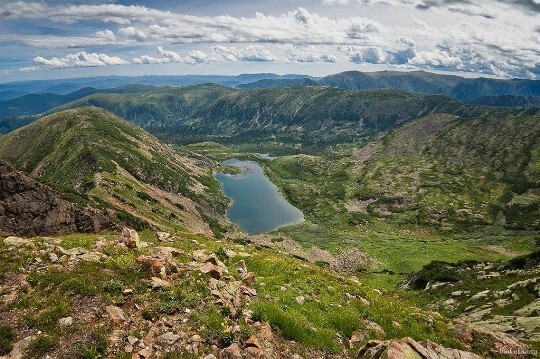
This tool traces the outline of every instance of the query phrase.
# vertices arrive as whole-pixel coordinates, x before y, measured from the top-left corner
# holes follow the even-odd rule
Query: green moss
[[[0,325],[0,355],[6,355],[10,353],[13,348],[13,344],[16,338],[16,334],[13,328],[10,327],[5,325]]]
[[[30,359],[39,359],[49,352],[56,348],[59,342],[59,338],[57,336],[42,334],[33,340],[29,345],[26,351],[26,357]]]
[[[97,332],[91,332],[88,336],[85,342],[82,347],[79,351],[78,357],[81,359],[93,359],[104,358],[106,354],[107,348],[107,341],[105,333]]]
[[[23,320],[24,325],[33,328],[45,331],[48,331],[56,328],[59,319],[65,316],[68,312],[70,308],[68,302],[62,302],[58,303],[52,304],[38,314],[34,316],[25,316]]]

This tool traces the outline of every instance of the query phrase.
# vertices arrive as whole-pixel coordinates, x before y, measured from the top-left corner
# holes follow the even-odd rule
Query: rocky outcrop
[[[497,357],[504,353],[508,357],[517,359],[525,357],[523,353],[529,353],[528,346],[509,334],[502,332],[505,328],[501,327],[496,327],[497,331],[491,330],[488,326],[481,323],[470,324],[457,322],[453,328],[453,336],[469,348],[476,344],[478,347],[478,343],[482,342],[484,347],[489,350],[489,356]],[[529,318],[534,322],[538,323],[537,318]]]
[[[430,359],[481,359],[481,357],[475,354],[455,349],[450,349],[439,345],[430,341],[418,342],[409,337],[397,340],[381,341],[370,341],[360,349],[356,358],[359,359],[384,358],[393,359],[407,358]]]
[[[113,224],[107,215],[96,210],[79,210],[72,204],[62,199],[59,194],[47,186],[20,172],[16,171],[7,164],[0,162],[0,235],[16,235],[20,236],[53,235],[80,232],[94,232],[113,227]]]

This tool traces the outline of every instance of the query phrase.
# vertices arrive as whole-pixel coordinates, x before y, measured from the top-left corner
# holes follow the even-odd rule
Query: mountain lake
[[[241,174],[232,174],[218,173],[214,176],[220,182],[224,194],[233,201],[227,212],[227,217],[241,229],[250,235],[259,234],[272,231],[282,227],[299,223],[304,220],[303,213],[282,197],[277,188],[265,175],[263,170],[255,161],[246,161],[235,159],[229,159],[222,164],[241,168]]]

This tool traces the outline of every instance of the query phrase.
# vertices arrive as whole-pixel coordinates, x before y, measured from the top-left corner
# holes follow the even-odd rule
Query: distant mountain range
[[[43,113],[53,108],[95,93],[131,93],[155,91],[160,88],[150,85],[131,84],[115,88],[105,89],[86,87],[82,88],[68,94],[44,93],[28,94],[8,100],[0,101],[0,118],[23,116],[31,116]]]
[[[233,76],[151,76],[129,77],[105,77],[53,80],[46,80],[0,84],[0,133],[5,133],[31,122],[34,116],[38,116],[54,108],[96,93],[138,93],[159,91],[167,88],[173,92],[171,87],[179,87],[210,83],[245,89],[303,87],[331,87],[347,90],[365,90],[392,89],[424,94],[441,94],[473,104],[500,107],[515,107],[519,108],[540,107],[540,81],[528,80],[505,80],[481,78],[465,78],[457,76],[440,75],[421,71],[411,72],[394,72],[388,71],[368,73],[350,71],[320,78],[316,78],[300,75],[251,74]]]
[[[215,83],[233,87],[243,84],[251,83],[263,79],[284,79],[309,78],[309,76],[292,74],[288,75],[279,75],[271,73],[258,73],[256,74],[244,74],[233,76],[209,75],[189,75],[167,76],[150,75],[148,76],[107,76],[80,78],[76,78],[45,80],[39,80],[4,83],[0,83],[0,100],[4,100],[12,98],[17,94],[19,96],[32,93],[51,93],[64,95],[78,90],[85,87],[91,87],[103,89],[113,88],[133,84],[137,84],[157,86],[182,86],[206,83]]]
[[[240,85],[241,88],[280,87],[301,86],[330,86],[343,89],[367,90],[374,89],[399,89],[417,93],[443,94],[461,100],[467,100],[490,96],[504,96],[508,95],[519,96],[540,96],[540,81],[517,79],[508,80],[483,78],[466,78],[449,75],[442,75],[421,71],[405,72],[387,71],[366,73],[355,71],[350,71],[328,76],[318,79],[309,78],[299,79],[263,79],[247,84]]]

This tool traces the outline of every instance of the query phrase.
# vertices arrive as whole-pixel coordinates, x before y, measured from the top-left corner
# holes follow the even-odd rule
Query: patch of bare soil
[[[493,252],[497,253],[510,257],[516,257],[520,255],[517,253],[500,246],[496,245],[489,245],[485,248]]]
[[[325,264],[329,267],[337,271],[344,272],[354,272],[360,269],[364,269],[375,266],[379,263],[375,258],[364,252],[356,248],[345,249],[334,255],[328,251],[314,246],[309,248],[305,248],[290,238],[279,238],[279,240],[267,235],[258,235],[247,238],[252,243],[275,249],[311,263],[321,264]]]

